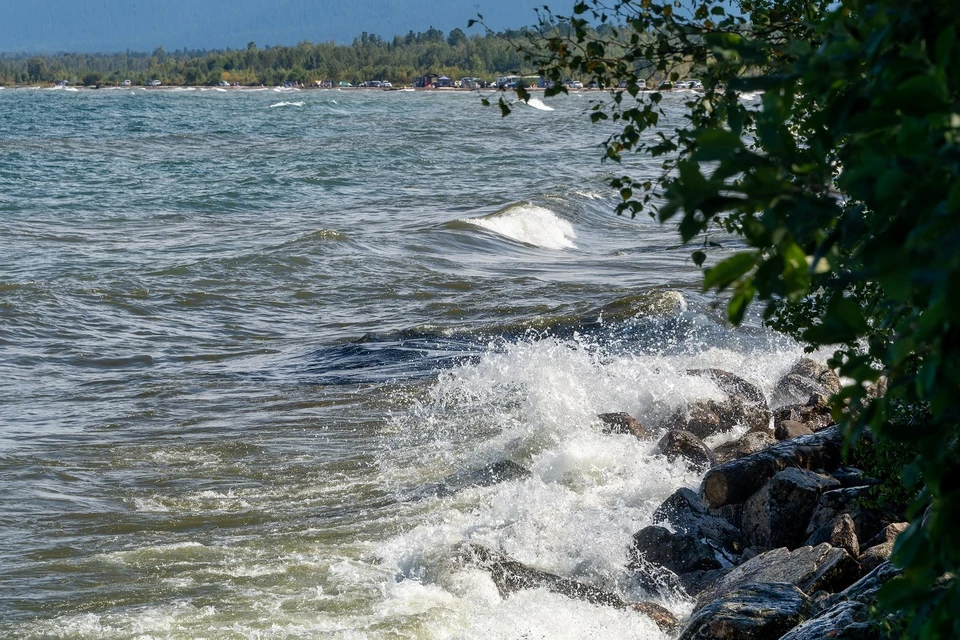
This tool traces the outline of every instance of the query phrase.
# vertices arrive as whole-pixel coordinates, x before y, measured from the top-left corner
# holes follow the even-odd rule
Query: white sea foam
[[[302,107],[305,103],[302,101],[289,102],[287,101],[281,101],[283,102],[276,103],[269,106],[268,108],[287,107],[287,106]]]
[[[531,97],[527,102],[528,105],[538,110],[545,111],[554,111],[554,108],[545,104],[539,99],[535,97]]]
[[[573,225],[559,217],[556,213],[546,208],[530,204],[513,205],[504,210],[488,216],[465,220],[469,223],[510,239],[539,247],[558,250],[576,248],[574,242],[576,235]]]

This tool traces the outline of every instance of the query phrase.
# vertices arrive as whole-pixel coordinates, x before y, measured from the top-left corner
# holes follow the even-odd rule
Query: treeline
[[[79,54],[75,53],[42,56],[0,55],[0,83],[8,85],[53,83],[59,81],[88,85],[119,85],[126,79],[139,86],[150,80],[158,80],[167,85],[214,85],[224,82],[246,85],[277,85],[285,82],[344,81],[354,84],[370,80],[388,80],[396,84],[411,84],[421,74],[434,73],[454,78],[475,77],[490,80],[500,74],[530,71],[513,43],[526,39],[530,32],[521,30],[467,36],[459,27],[448,34],[432,27],[425,32],[410,32],[388,40],[365,32],[348,45],[303,42],[295,46],[259,47],[253,42],[238,50],[187,51],[166,52],[161,47],[150,53]]]

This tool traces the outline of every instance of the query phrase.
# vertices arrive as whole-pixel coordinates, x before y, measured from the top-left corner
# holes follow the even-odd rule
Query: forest
[[[288,82],[310,84],[319,81],[348,82],[354,85],[373,80],[384,80],[400,85],[412,84],[419,75],[433,73],[456,79],[470,76],[492,81],[498,74],[532,71],[515,44],[529,37],[526,29],[469,36],[458,27],[447,33],[431,27],[427,31],[394,36],[390,41],[365,31],[350,44],[300,42],[295,46],[258,46],[252,41],[242,50],[179,50],[168,53],[160,46],[151,53],[134,52],[89,54],[67,53],[52,55],[0,55],[0,84],[11,86],[44,84],[58,82],[89,86],[116,86],[129,79],[132,85],[142,85],[151,80],[158,80],[165,85],[217,85],[223,82],[248,86],[282,84]]]

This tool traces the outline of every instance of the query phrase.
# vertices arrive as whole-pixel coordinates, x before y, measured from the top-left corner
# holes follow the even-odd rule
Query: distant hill
[[[446,32],[458,27],[467,32],[467,21],[481,13],[493,30],[517,28],[536,23],[534,8],[548,3],[555,12],[569,13],[573,0],[550,2],[543,0],[100,0],[92,1],[70,0],[0,0],[0,52],[21,53],[151,51],[159,46],[167,50],[241,48],[254,41],[259,45],[292,45],[302,41],[348,43],[363,32],[387,38],[432,26]]]

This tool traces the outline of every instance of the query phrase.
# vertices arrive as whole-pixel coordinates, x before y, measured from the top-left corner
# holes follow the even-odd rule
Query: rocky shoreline
[[[488,570],[502,597],[520,589],[542,588],[600,605],[634,610],[649,617],[666,633],[681,640],[812,640],[816,638],[877,639],[880,635],[868,616],[880,585],[899,573],[889,562],[895,539],[908,525],[895,515],[861,507],[857,499],[875,483],[860,470],[842,464],[843,437],[830,415],[829,396],[840,389],[840,381],[828,367],[804,358],[776,383],[774,400],[780,406],[772,412],[761,389],[732,373],[716,369],[689,370],[687,374],[709,377],[727,398],[695,402],[653,430],[625,412],[599,415],[605,433],[629,434],[643,440],[657,440],[657,450],[671,460],[681,459],[706,473],[698,490],[681,487],[658,507],[650,524],[634,534],[625,571],[653,598],[682,591],[695,601],[692,615],[685,622],[655,602],[628,602],[615,593],[533,568],[480,545],[468,544],[461,549],[460,560]],[[478,477],[484,485],[520,476],[524,470],[511,463],[480,470]],[[734,430],[746,431],[736,439],[710,448],[704,441]]]

